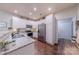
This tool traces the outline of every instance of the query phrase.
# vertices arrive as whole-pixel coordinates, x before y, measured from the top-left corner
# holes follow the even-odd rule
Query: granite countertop
[[[23,46],[27,46],[33,43],[34,41],[35,43],[35,40],[27,36],[24,37],[12,39],[10,36],[8,39],[8,41],[13,40],[17,40],[13,43],[11,43],[7,45],[7,50],[5,51],[0,52],[0,55],[6,54],[15,50],[23,47]]]
[[[7,31],[0,31],[0,37],[4,36],[6,34],[10,32],[6,30]]]

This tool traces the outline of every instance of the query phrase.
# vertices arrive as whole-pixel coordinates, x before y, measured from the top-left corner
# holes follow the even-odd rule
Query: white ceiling
[[[48,8],[52,8],[51,13],[53,12],[54,13],[58,12],[66,8],[76,5],[77,4],[71,3],[3,3],[5,4],[1,3],[0,4],[0,10],[4,10],[9,12],[14,13],[14,11],[17,12],[16,14],[20,15],[33,19],[38,19],[47,14],[51,12],[48,11]],[[33,9],[34,7],[38,9],[35,11]],[[30,12],[32,12],[32,15],[29,15]],[[40,14],[41,12],[41,16]],[[18,11],[16,11],[16,10],[17,10]]]

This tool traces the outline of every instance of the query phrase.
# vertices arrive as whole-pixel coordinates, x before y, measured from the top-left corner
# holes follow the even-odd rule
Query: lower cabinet
[[[25,46],[23,47],[13,51],[6,54],[7,55],[34,55],[35,53],[34,48],[34,44],[29,44],[31,45]]]

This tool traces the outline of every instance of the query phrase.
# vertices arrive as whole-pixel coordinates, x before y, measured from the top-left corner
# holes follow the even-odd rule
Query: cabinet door
[[[34,48],[34,44],[29,44],[31,45],[25,46],[12,52],[5,54],[8,55],[34,55],[35,53]]]

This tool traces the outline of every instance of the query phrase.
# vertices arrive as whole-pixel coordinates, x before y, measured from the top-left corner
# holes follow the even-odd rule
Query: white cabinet
[[[15,50],[12,52],[7,53],[6,55],[34,55],[35,53],[34,48],[34,44],[32,42],[32,44],[25,46],[16,50]]]

